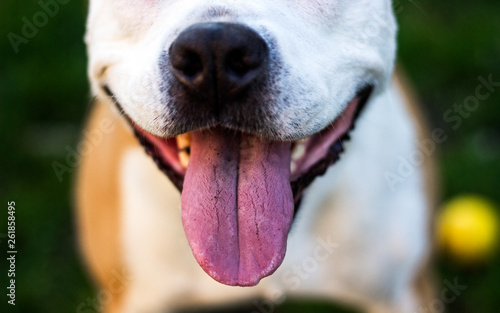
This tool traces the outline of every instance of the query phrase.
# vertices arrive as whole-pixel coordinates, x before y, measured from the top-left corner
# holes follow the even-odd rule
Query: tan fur
[[[416,275],[414,284],[415,292],[420,301],[421,305],[426,307],[434,300],[437,294],[434,274],[431,265],[434,257],[433,232],[434,212],[439,196],[439,183],[434,156],[430,156],[425,158],[423,166],[423,170],[425,181],[425,186],[428,202],[429,213],[428,232],[431,243],[426,262],[422,266]],[[429,130],[428,123],[419,105],[419,101],[402,70],[399,67],[396,71],[395,82],[402,95],[407,108],[415,123],[418,133],[418,139],[420,142],[431,137]]]
[[[120,176],[118,172],[121,157],[127,148],[138,144],[134,137],[110,106],[97,102],[88,122],[86,131],[90,133],[94,131],[102,133],[103,137],[101,141],[91,146],[89,154],[82,158],[77,179],[76,196],[78,211],[77,217],[78,221],[80,244],[89,267],[93,274],[97,278],[99,287],[108,294],[112,296],[110,303],[100,303],[107,304],[106,312],[117,312],[126,286],[118,286],[123,283],[118,281],[116,276],[126,276],[122,256],[121,240],[120,217],[121,199],[118,180]],[[103,120],[111,122],[112,131],[104,132],[99,128]]]

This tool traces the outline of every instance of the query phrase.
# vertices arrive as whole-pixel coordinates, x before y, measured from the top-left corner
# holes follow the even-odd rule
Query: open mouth
[[[372,92],[373,87],[369,85],[361,89],[332,124],[321,131],[309,137],[290,143],[291,158],[290,163],[290,182],[294,197],[295,213],[297,213],[303,190],[318,176],[324,174],[328,167],[335,163],[343,151],[343,142],[349,139],[349,132],[354,129],[355,122]],[[136,135],[148,154],[152,157],[157,165],[169,178],[178,190],[182,192],[184,180],[191,156],[192,132],[182,134],[175,137],[165,138],[158,137],[147,132],[131,121]],[[234,131],[233,136],[239,136],[238,132]]]
[[[360,90],[331,125],[311,136],[294,142],[275,141],[254,135],[220,127],[192,131],[172,138],[161,138],[147,132],[130,120],[136,136],[159,167],[182,193],[182,207],[181,212],[184,229],[194,255],[201,267],[213,278],[223,284],[241,286],[252,286],[275,271],[282,262],[285,254],[287,236],[294,217],[298,210],[303,190],[317,177],[325,173],[329,166],[335,163],[343,151],[343,142],[347,139],[373,88],[368,86]]]

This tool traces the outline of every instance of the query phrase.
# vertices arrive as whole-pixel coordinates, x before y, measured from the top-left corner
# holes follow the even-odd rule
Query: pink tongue
[[[194,255],[201,267],[216,280],[227,285],[254,286],[263,278],[273,273],[281,263],[285,255],[287,235],[292,221],[294,205],[290,182],[290,143],[282,142],[275,142],[249,135],[238,135],[223,129],[218,128],[192,133],[191,155],[184,182],[182,196],[182,219],[186,235]]]

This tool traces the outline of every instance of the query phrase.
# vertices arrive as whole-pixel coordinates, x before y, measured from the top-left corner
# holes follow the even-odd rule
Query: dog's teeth
[[[305,153],[305,146],[304,142],[300,142],[299,140],[295,146],[292,152],[291,159],[292,157],[292,160],[296,161],[303,157]]]
[[[178,153],[179,160],[181,164],[184,168],[187,168],[189,161],[190,157],[189,150],[191,142],[191,135],[188,133],[184,134],[183,134],[176,137],[177,141]]]
[[[186,133],[184,134],[179,135],[176,137],[177,141],[177,145],[179,150],[182,150],[190,147],[191,141],[191,137],[190,133]]]
[[[178,155],[180,163],[184,168],[187,168],[189,163],[190,155],[185,151],[183,151],[178,154]]]
[[[293,173],[297,168],[297,166],[295,162],[293,161],[291,161],[290,166],[290,171]]]

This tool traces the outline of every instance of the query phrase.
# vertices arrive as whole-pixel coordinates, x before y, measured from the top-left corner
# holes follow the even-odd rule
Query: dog
[[[80,242],[85,259],[101,291],[106,293],[105,312],[142,313],[173,312],[184,309],[213,307],[261,299],[253,304],[257,313],[293,298],[326,299],[368,312],[417,312],[428,305],[433,297],[429,262],[433,190],[432,165],[428,159],[412,169],[403,160],[419,151],[418,143],[426,137],[425,127],[402,79],[394,75],[397,28],[391,0],[237,1],[212,0],[159,1],[91,0],[86,33],[91,87],[95,102],[86,130],[100,133],[103,139],[81,158],[76,188],[77,217]]]

